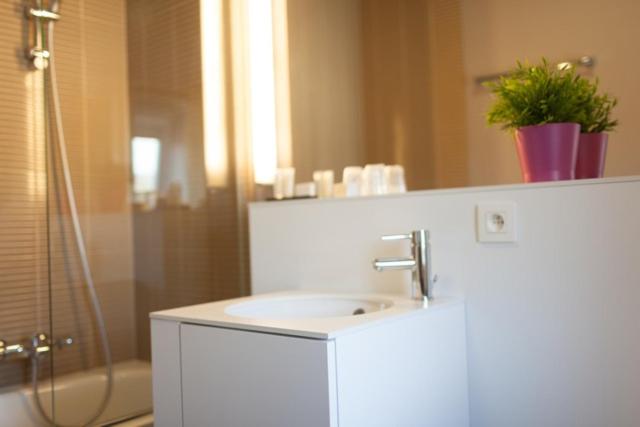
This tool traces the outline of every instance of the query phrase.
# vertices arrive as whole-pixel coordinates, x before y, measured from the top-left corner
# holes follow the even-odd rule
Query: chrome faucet
[[[382,241],[405,240],[411,240],[412,246],[412,256],[404,258],[397,257],[389,258],[378,258],[373,261],[373,267],[380,272],[390,270],[412,270],[412,297],[417,300],[427,302],[433,298],[433,285],[437,280],[437,276],[432,277],[431,272],[431,262],[430,253],[429,234],[428,230],[420,229],[407,234],[391,235],[382,236]]]

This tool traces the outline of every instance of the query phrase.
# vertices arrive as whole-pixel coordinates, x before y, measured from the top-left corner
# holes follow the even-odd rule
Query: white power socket
[[[517,238],[516,227],[516,204],[513,202],[485,202],[477,204],[476,211],[476,219],[477,241],[482,243],[503,242],[516,242]]]

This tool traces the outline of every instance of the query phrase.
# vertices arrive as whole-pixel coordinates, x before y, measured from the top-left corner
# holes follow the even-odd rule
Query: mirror
[[[581,74],[599,78],[601,89],[618,98],[619,103],[613,114],[621,123],[610,137],[605,176],[640,174],[640,145],[633,136],[634,128],[639,127],[635,118],[640,109],[640,83],[635,74],[639,61],[635,45],[640,38],[640,27],[635,23],[640,14],[640,2],[617,0],[605,3],[601,0],[529,1],[485,0],[288,0],[287,7],[291,133],[291,158],[297,181],[310,181],[313,170],[333,169],[339,182],[343,167],[371,163],[401,164],[405,166],[408,190],[517,183],[522,182],[513,136],[499,129],[486,126],[485,117],[492,96],[479,82],[482,78],[509,71],[518,59],[536,62],[545,57],[554,62],[573,61],[585,56],[593,58],[593,65],[578,67]]]

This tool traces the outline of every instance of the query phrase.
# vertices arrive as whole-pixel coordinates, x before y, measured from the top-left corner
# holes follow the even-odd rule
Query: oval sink
[[[295,296],[275,298],[268,298],[231,305],[225,309],[225,313],[233,316],[256,319],[292,319],[340,317],[359,315],[381,311],[392,306],[393,302],[389,300],[360,297],[317,295],[319,296],[306,295],[302,296]]]

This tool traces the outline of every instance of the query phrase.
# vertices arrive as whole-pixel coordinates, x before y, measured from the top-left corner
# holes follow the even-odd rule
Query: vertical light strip
[[[242,182],[246,179],[253,184],[253,170],[251,150],[250,107],[249,91],[248,42],[247,2],[243,1],[229,1],[230,11],[230,19],[231,65],[232,75],[229,82],[232,88],[233,98],[233,121],[232,125],[234,134],[234,152],[236,177]]]
[[[207,183],[208,187],[223,187],[227,186],[228,176],[227,135],[225,108],[225,96],[223,16],[222,0],[200,0],[201,53],[203,105],[203,122],[205,161]]]
[[[277,150],[278,166],[283,167],[292,167],[291,118],[290,83],[289,50],[288,41],[288,27],[287,0],[273,0],[273,26],[275,70],[276,108],[277,130]]]
[[[276,108],[274,65],[272,0],[248,0],[249,63],[250,85],[250,108],[252,155],[255,182],[259,184],[269,184],[273,183],[277,162],[277,141]]]

